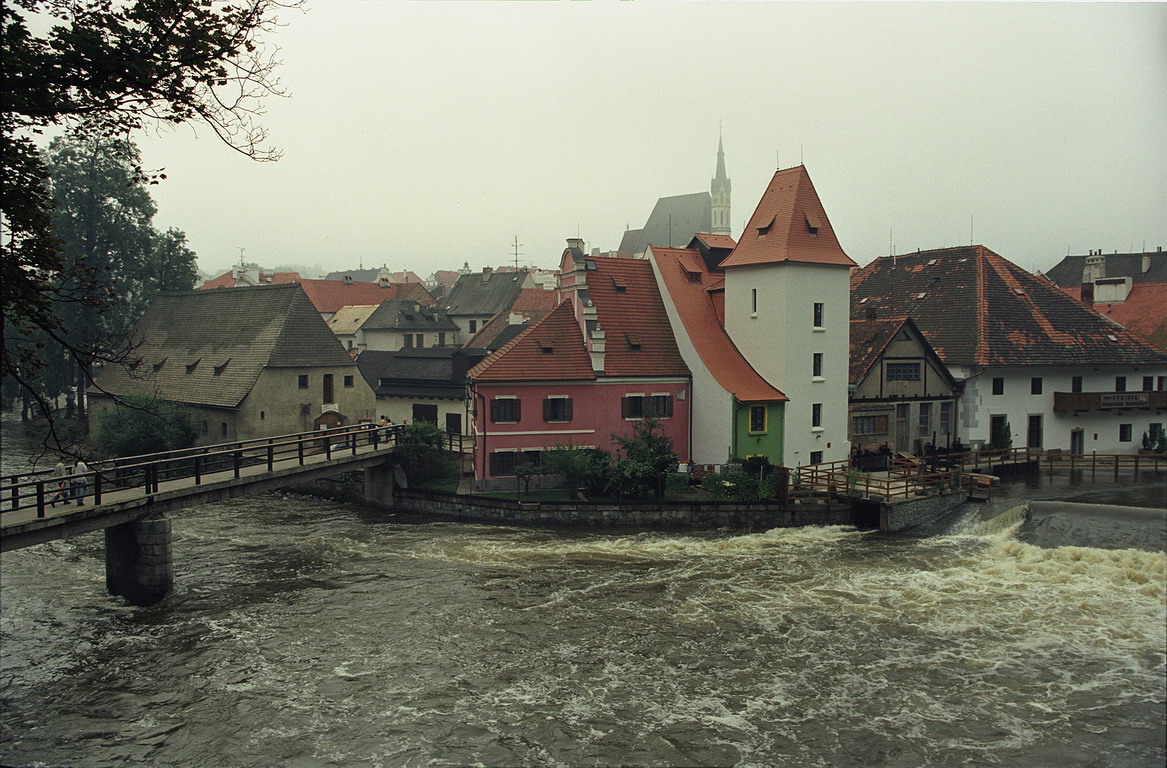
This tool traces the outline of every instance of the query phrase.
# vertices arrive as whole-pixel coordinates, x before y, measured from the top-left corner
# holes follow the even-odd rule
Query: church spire
[[[712,181],[710,190],[712,203],[711,214],[711,233],[716,234],[731,235],[730,216],[731,192],[731,184],[726,172],[722,137],[719,129],[719,141],[715,176]]]

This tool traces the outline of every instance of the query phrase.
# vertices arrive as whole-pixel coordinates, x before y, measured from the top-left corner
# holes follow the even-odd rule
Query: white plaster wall
[[[813,451],[823,451],[823,461],[845,460],[851,451],[848,439],[849,271],[846,267],[789,263],[727,268],[726,272],[726,328],[736,345],[759,373],[790,398],[785,408],[784,455],[787,465],[807,464]],[[823,377],[812,378],[812,357],[815,352],[824,353]],[[813,327],[813,303],[824,303],[823,327]],[[822,428],[812,428],[812,403],[822,403]],[[752,291],[757,288],[757,312],[753,311]]]
[[[967,380],[960,405],[960,437],[963,442],[977,441],[990,442],[991,415],[1006,415],[1012,431],[1013,448],[1025,447],[1028,416],[1035,413],[1043,416],[1043,448],[1070,451],[1072,430],[1080,429],[1084,431],[1084,452],[1089,453],[1135,453],[1141,446],[1141,436],[1154,423],[1167,424],[1167,413],[1161,410],[1094,411],[1083,413],[1054,413],[1054,392],[1072,392],[1072,377],[1082,376],[1082,392],[1115,392],[1115,376],[1125,376],[1127,380],[1126,392],[1142,392],[1143,376],[1154,376],[1156,380],[1167,373],[1149,366],[1053,367],[989,367]],[[1004,395],[992,395],[992,380],[997,377],[1004,378]],[[1120,424],[1131,424],[1132,439],[1128,442],[1120,441]],[[1031,377],[1042,377],[1042,395],[1031,394]]]
[[[675,402],[674,407],[687,407],[690,411],[691,439],[691,461],[701,464],[718,464],[726,462],[732,453],[734,426],[734,397],[716,379],[704,363],[690,339],[678,314],[672,297],[665,288],[656,259],[650,259],[677,346],[693,377],[688,403]]]

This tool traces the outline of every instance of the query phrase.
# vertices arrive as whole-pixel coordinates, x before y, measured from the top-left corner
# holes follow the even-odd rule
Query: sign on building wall
[[[1102,394],[1100,397],[1100,408],[1124,408],[1149,407],[1148,393],[1142,392],[1140,393],[1114,393]]]

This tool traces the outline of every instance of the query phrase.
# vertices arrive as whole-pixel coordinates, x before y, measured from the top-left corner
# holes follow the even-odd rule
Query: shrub
[[[185,406],[147,394],[132,394],[119,399],[115,407],[98,413],[96,447],[101,454],[108,457],[121,457],[177,450],[194,446],[201,430],[199,420],[194,412]]]
[[[447,456],[444,450],[444,432],[436,425],[425,420],[403,425],[397,439],[396,455],[411,485],[422,485],[431,480],[446,476],[452,472],[454,464]]]

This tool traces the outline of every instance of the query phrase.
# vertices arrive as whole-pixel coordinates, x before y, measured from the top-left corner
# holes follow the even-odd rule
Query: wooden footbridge
[[[394,475],[392,457],[402,429],[365,424],[90,463],[89,471],[57,478],[48,470],[0,477],[0,553],[99,530],[106,532],[107,587],[111,593],[124,595],[135,604],[155,603],[171,591],[173,584],[170,550],[170,521],[164,515],[177,509],[287,487],[349,471],[365,469],[365,500],[371,504],[392,505]],[[461,452],[461,435],[446,434],[445,449]]]

